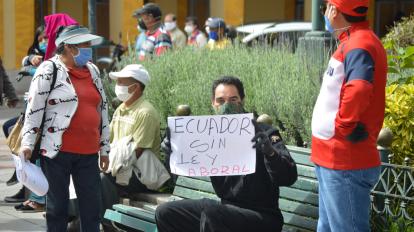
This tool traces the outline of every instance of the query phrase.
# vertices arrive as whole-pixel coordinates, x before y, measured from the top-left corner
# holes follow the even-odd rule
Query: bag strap
[[[55,63],[56,62],[54,62],[50,60],[49,60],[53,65],[53,74],[52,81],[49,94],[50,94],[51,90],[52,91],[55,86],[55,85],[57,78],[57,67]]]
[[[56,83],[57,75],[57,67],[54,61],[48,60],[49,61],[53,64],[53,71],[52,82],[51,82],[49,94],[47,98],[46,99],[45,104],[45,108],[43,116],[42,121],[40,128],[40,131],[43,131],[43,128],[46,115],[46,108],[48,101],[49,96],[52,91],[54,88]]]
[[[52,82],[51,82],[49,94],[45,102],[45,109],[43,115],[41,124],[39,128],[41,134],[43,131],[43,129],[46,117],[46,109],[48,101],[49,96],[55,86],[57,78],[57,72],[58,70],[56,65],[54,61],[48,60],[49,61],[52,63],[53,67]],[[39,152],[40,150],[40,146],[42,138],[42,136],[41,135],[33,150]],[[38,157],[42,158],[42,154]]]

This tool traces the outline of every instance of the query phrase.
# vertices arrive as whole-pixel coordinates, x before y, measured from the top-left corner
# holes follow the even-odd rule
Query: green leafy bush
[[[401,84],[399,85],[395,84],[387,87],[386,92],[386,105],[384,123],[384,127],[390,128],[394,136],[391,149],[395,158],[394,163],[401,164],[405,157],[409,157],[412,161],[414,158],[414,90],[414,84]]]
[[[400,22],[396,23],[390,30],[388,34],[383,38],[383,43],[388,55],[388,63],[389,81],[391,84],[398,83],[408,84],[409,83],[414,83],[414,19],[414,15],[410,16],[412,17],[405,18]]]
[[[372,215],[371,220],[371,230],[374,232],[414,232],[414,225],[413,221],[408,220],[401,217],[397,218],[394,218],[390,216],[386,217],[382,216]]]
[[[184,104],[190,105],[193,115],[204,115],[213,113],[211,106],[211,85],[213,80],[224,75],[230,75],[240,77],[244,84],[246,93],[245,104],[246,110],[260,114],[265,113],[271,115],[273,120],[280,129],[286,141],[291,144],[300,145],[311,140],[311,121],[313,109],[320,86],[321,67],[314,65],[313,60],[307,60],[300,56],[281,50],[258,48],[251,49],[238,46],[226,49],[214,51],[185,49],[168,53],[153,60],[142,63],[148,70],[151,76],[151,82],[145,91],[146,96],[155,106],[159,111],[163,119],[161,126],[166,127],[166,118],[174,114],[177,105]],[[136,58],[133,54],[123,60],[121,66],[131,63],[136,63]]]
[[[390,29],[386,36],[382,39],[384,43],[390,42],[390,41],[394,43],[399,47],[406,47],[410,46],[414,44],[414,14],[409,17],[403,18],[403,20],[399,22],[395,23],[396,24],[392,27]]]

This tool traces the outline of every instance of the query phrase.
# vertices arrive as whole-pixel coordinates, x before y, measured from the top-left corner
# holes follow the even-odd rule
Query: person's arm
[[[165,52],[171,49],[172,47],[171,37],[167,34],[165,33],[161,33],[157,38],[156,43],[155,41],[154,54],[155,56],[159,56],[163,54]]]
[[[289,152],[281,138],[278,142],[272,144],[275,151],[274,155],[272,156],[265,155],[264,158],[265,165],[267,172],[268,172],[273,184],[277,186],[289,186],[295,183],[297,179],[297,170],[295,161],[291,157]],[[279,134],[279,132],[276,133]]]
[[[253,121],[256,130],[256,134],[251,141],[255,143],[253,147],[257,149],[257,152],[263,155],[265,166],[274,187],[283,186],[289,186],[293,184],[297,179],[297,171],[296,164],[291,157],[289,152],[285,145],[279,132],[279,131],[269,126],[263,124],[259,124],[255,121]],[[257,158],[261,157],[259,154]]]
[[[7,101],[6,103],[8,107],[13,108],[15,107],[18,101],[18,98],[14,88],[8,76],[4,70],[3,73],[4,74],[0,74],[1,75],[3,75],[3,92],[4,92],[7,99]]]
[[[110,151],[110,132],[109,128],[108,111],[108,101],[100,78],[100,74],[98,69],[95,65],[91,64],[96,72],[97,77],[95,79],[97,82],[97,86],[100,90],[102,100],[101,105],[101,125],[100,132],[101,130],[100,141],[100,156],[108,156],[108,155]]]
[[[3,90],[1,91],[0,92],[3,92],[5,95],[8,101],[7,102],[8,106],[10,104],[15,105],[16,102],[17,104],[18,99],[15,89],[12,84],[3,66],[2,61],[0,64],[0,76],[2,76],[3,86]]]
[[[360,117],[367,109],[370,104],[373,94],[374,64],[374,62],[371,56],[366,50],[360,49],[355,49],[347,53],[345,60],[345,74],[346,76],[343,93],[341,99],[338,113],[335,122],[337,131],[349,140],[353,142],[361,141],[367,138],[368,136],[363,124],[360,123]]]
[[[155,140],[155,136],[159,136],[159,131],[157,132],[155,128],[159,127],[159,125],[155,125],[157,121],[149,113],[143,112],[145,113],[140,113],[137,119],[137,125],[135,130],[133,134],[133,140],[136,146],[135,150],[137,150],[135,154],[138,159],[139,157],[145,149],[150,149],[153,147]]]

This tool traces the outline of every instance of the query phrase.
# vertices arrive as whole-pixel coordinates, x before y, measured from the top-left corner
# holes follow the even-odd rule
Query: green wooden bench
[[[298,179],[295,184],[289,187],[280,187],[280,195],[279,206],[283,213],[285,225],[282,231],[315,231],[316,229],[318,214],[318,185],[314,171],[314,167],[309,158],[310,150],[302,148],[288,146],[291,154],[297,164],[298,174]],[[136,201],[130,201],[130,205],[120,204],[113,205],[113,209],[107,209],[104,217],[113,222],[132,228],[147,232],[153,232],[157,231],[154,214],[157,205],[167,201],[186,199],[195,199],[208,198],[220,200],[215,194],[209,178],[191,177],[178,176],[172,196],[161,195],[161,198],[153,194],[139,194]]]

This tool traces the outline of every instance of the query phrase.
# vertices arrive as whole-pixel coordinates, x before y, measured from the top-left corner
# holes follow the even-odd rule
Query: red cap
[[[334,5],[339,11],[345,14],[352,16],[366,16],[368,12],[367,11],[363,12],[358,12],[354,10],[359,7],[364,7],[368,8],[369,6],[369,0],[327,0],[330,4]]]

